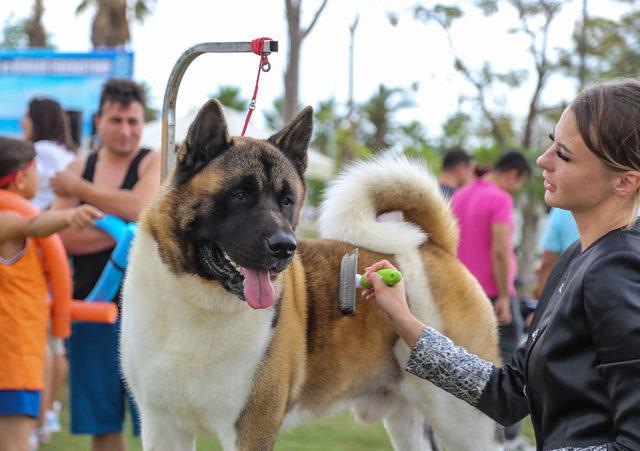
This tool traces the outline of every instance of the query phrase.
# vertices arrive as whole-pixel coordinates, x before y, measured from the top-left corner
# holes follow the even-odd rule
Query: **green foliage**
[[[223,105],[233,110],[242,112],[249,107],[249,100],[242,97],[240,88],[233,86],[220,86],[217,91],[209,95],[209,98],[216,98]]]
[[[622,15],[618,21],[600,17],[592,17],[588,19],[584,33],[586,61],[585,74],[585,81],[590,82],[595,80],[625,76],[637,77],[640,72],[640,10],[636,8],[629,11]],[[582,28],[578,27],[573,34],[574,48],[563,49],[561,53],[561,64],[567,76],[578,77],[580,70],[580,44],[582,36]]]
[[[472,123],[472,119],[469,114],[461,111],[458,111],[448,117],[443,126],[443,131],[440,143],[440,147],[445,148],[457,146],[465,148],[470,137],[473,134],[471,129]]]
[[[502,73],[496,73],[495,75],[496,79],[503,83],[511,88],[517,88],[521,86],[528,77],[529,75],[528,71],[524,69],[516,69],[518,70],[513,70]]]
[[[462,9],[454,5],[437,4],[430,8],[428,8],[419,4],[414,7],[414,17],[417,19],[425,22],[434,20],[441,24],[444,28],[449,28],[455,20],[463,17],[464,13]]]
[[[145,92],[145,96],[147,100],[145,109],[144,114],[144,118],[145,122],[149,122],[154,121],[160,117],[160,110],[156,108],[149,106],[152,104],[151,99],[151,92],[152,92],[150,84],[146,80],[138,83]]]
[[[23,49],[28,47],[28,39],[26,31],[26,26],[29,19],[16,19],[13,13],[10,13],[6,18],[3,26],[2,35],[2,39],[0,42],[0,48],[13,49]]]
[[[483,146],[473,149],[471,152],[473,156],[474,160],[477,165],[490,167],[494,164],[501,154],[502,150],[495,144],[491,146]]]
[[[334,97],[324,101],[320,101],[314,111],[314,136],[310,145],[323,154],[331,157],[335,157],[337,153],[336,133],[344,119],[337,113],[337,102]]]
[[[393,146],[393,136],[396,132],[398,127],[393,120],[393,115],[399,111],[415,105],[415,103],[407,90],[399,87],[389,88],[383,85],[379,85],[377,92],[361,107],[361,114],[365,118],[367,127],[363,130],[363,141],[370,148],[378,152],[388,149]]]
[[[31,17],[22,19],[17,19],[12,12],[7,16],[3,25],[0,41],[0,49],[4,48],[9,49],[24,49],[34,46],[48,48],[55,48],[51,43],[50,33],[43,29],[42,24],[34,9]],[[38,42],[30,41],[38,35]]]
[[[322,199],[322,195],[325,188],[326,183],[322,180],[306,178],[307,191],[307,195],[306,200],[308,204],[315,207],[319,206]]]
[[[284,125],[284,98],[281,96],[274,99],[271,109],[266,109],[263,113],[267,127],[271,130],[274,131],[281,129]]]
[[[489,16],[495,14],[498,10],[498,1],[494,0],[475,0],[475,5],[482,11],[484,15]]]
[[[157,0],[135,0],[133,7],[134,16],[138,21],[143,22],[145,18],[151,14],[151,10],[148,3],[153,3]]]
[[[441,154],[435,149],[427,145],[421,148],[409,147],[404,147],[403,154],[409,157],[414,159],[423,161],[426,165],[430,167],[434,173],[439,173],[441,169]]]

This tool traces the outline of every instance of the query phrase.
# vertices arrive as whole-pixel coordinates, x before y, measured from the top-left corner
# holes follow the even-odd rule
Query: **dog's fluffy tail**
[[[382,253],[395,254],[416,249],[427,240],[448,252],[455,254],[458,240],[458,226],[447,202],[441,194],[438,183],[433,173],[424,164],[404,157],[384,156],[354,164],[334,180],[326,189],[319,222],[321,237],[344,241]],[[402,211],[402,219],[382,220],[379,215],[396,211]]]

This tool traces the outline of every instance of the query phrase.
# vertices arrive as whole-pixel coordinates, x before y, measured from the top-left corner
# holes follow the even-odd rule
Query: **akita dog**
[[[474,450],[494,449],[495,424],[477,410],[403,369],[410,351],[394,332],[379,308],[359,297],[355,315],[342,316],[338,304],[341,257],[358,245],[361,269],[385,257],[402,271],[412,312],[419,318],[484,359],[499,362],[496,325],[492,308],[477,282],[456,258],[457,225],[430,171],[405,159],[384,158],[356,165],[330,187],[321,220],[322,234],[330,239],[298,240],[293,236],[305,198],[304,174],[312,128],[312,108],[306,107],[288,126],[267,140],[229,136],[219,103],[210,100],[199,112],[177,156],[176,167],[141,218],[132,251],[123,296],[121,353],[123,372],[141,411],[143,449],[148,450],[194,450],[197,435],[216,435],[226,450],[272,450],[279,430],[304,418],[351,407],[359,419],[369,422],[383,420],[396,450],[429,450],[423,428],[426,420],[431,424],[440,443],[449,450]],[[393,222],[377,222],[380,213],[401,210],[404,219]]]

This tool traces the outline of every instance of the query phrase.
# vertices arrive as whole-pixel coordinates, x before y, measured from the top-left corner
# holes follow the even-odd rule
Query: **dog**
[[[195,436],[216,435],[225,450],[272,450],[280,428],[294,425],[306,418],[351,408],[358,420],[372,422],[383,420],[395,450],[430,450],[424,431],[425,420],[432,426],[439,443],[449,450],[495,449],[495,424],[474,408],[402,369],[411,351],[390,326],[380,308],[358,295],[356,313],[343,317],[338,304],[341,257],[358,246],[360,270],[385,257],[403,272],[410,309],[420,319],[487,361],[499,362],[496,320],[491,307],[480,286],[455,256],[458,232],[455,220],[432,174],[423,166],[403,158],[383,158],[354,165],[329,188],[319,221],[323,239],[299,240],[294,235],[306,194],[304,175],[312,129],[312,109],[307,107],[287,126],[266,140],[229,136],[220,104],[212,99],[201,108],[178,152],[174,170],[139,221],[123,291],[121,350],[122,371],[140,410],[144,450],[195,450]],[[402,219],[378,221],[379,214],[399,211]]]

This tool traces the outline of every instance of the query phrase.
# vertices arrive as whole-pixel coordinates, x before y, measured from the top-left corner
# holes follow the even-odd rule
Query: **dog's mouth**
[[[222,284],[225,289],[240,299],[246,301],[253,309],[264,309],[270,307],[275,300],[275,291],[271,279],[289,265],[290,259],[279,261],[269,269],[258,269],[243,267],[232,260],[219,246],[204,244],[199,247],[200,259],[208,275]]]

